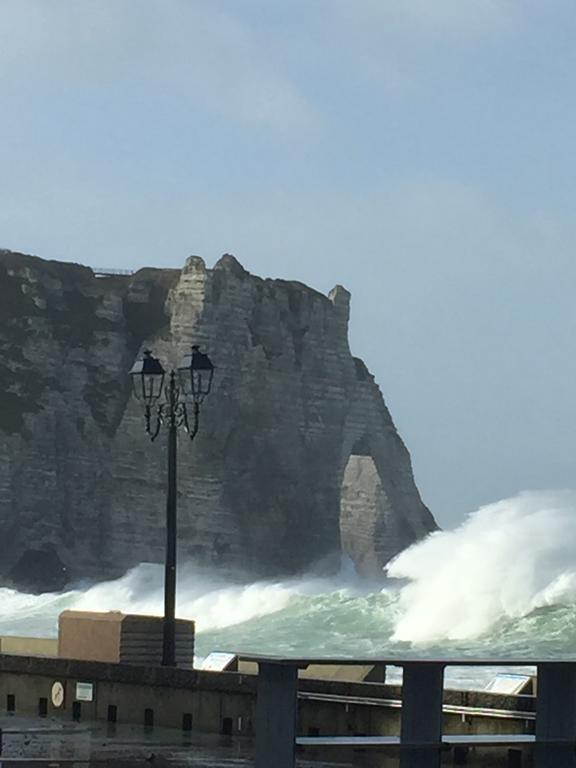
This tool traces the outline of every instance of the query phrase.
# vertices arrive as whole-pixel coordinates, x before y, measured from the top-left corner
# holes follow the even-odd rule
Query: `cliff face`
[[[96,278],[91,269],[2,251],[0,261],[0,577],[25,588],[54,589],[78,578],[110,578],[143,561],[164,561],[165,452],[162,436],[152,445],[144,434],[141,407],[131,399],[127,373],[144,345],[168,365],[175,365],[193,342],[205,346],[217,368],[213,392],[203,406],[201,432],[192,445],[183,432],[178,449],[179,556],[232,571],[241,570],[257,576],[295,573],[344,549],[365,573],[377,572],[390,557],[437,526],[415,488],[408,452],[396,431],[379,390],[363,363],[350,355],[347,338],[349,294],[339,286],[327,297],[297,283],[253,277],[232,256],[225,256],[209,271],[198,257],[190,257],[182,271],[145,269],[130,276]]]

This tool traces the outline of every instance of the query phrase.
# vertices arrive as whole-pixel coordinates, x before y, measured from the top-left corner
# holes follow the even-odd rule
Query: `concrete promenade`
[[[173,729],[154,729],[146,730],[140,726],[112,726],[100,723],[80,724],[63,723],[56,719],[47,720],[36,718],[5,718],[0,718],[0,725],[4,734],[4,747],[0,763],[3,768],[10,766],[35,765],[41,760],[52,768],[72,764],[78,768],[98,765],[113,768],[159,768],[185,766],[192,768],[225,768],[251,766],[253,762],[253,750],[250,742],[211,735],[190,735],[186,737]]]
[[[180,730],[160,728],[145,729],[141,726],[112,725],[103,723],[78,724],[70,723],[55,718],[9,717],[0,717],[0,726],[4,735],[4,747],[0,761],[1,768],[18,768],[44,765],[56,768],[73,765],[77,768],[91,766],[103,768],[252,768],[254,764],[254,744],[252,739],[202,734],[183,734]],[[335,764],[330,762],[302,760],[297,762],[298,768],[334,768]],[[337,768],[347,768],[351,763],[338,761]]]
[[[247,738],[240,739],[215,735],[195,734],[186,736],[174,729],[154,729],[148,732],[142,726],[111,726],[103,723],[77,724],[64,723],[57,719],[0,717],[0,726],[5,734],[5,744],[0,763],[1,768],[69,768],[190,768],[254,768],[254,740]],[[335,758],[308,755],[296,758],[296,768],[398,768],[398,758],[390,755],[347,751],[347,756],[341,755]],[[506,756],[472,756],[466,764],[469,768],[507,768],[509,764]],[[454,766],[452,758],[446,755],[442,765]]]

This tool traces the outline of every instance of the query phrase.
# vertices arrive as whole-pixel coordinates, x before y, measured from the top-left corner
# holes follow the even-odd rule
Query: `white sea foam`
[[[334,588],[331,580],[310,575],[282,581],[261,581],[248,584],[233,584],[225,582],[212,572],[207,572],[188,565],[181,569],[178,581],[178,595],[177,612],[180,617],[195,619],[199,631],[213,630],[241,623],[285,609],[294,597],[317,595]],[[75,609],[98,611],[116,610],[160,616],[163,612],[163,568],[157,565],[142,564],[120,579],[95,585],[77,596],[74,602]]]
[[[476,638],[490,631],[500,619],[525,617],[537,608],[548,605],[571,604],[576,601],[576,491],[523,492],[519,496],[482,507],[455,530],[435,533],[402,553],[386,569],[391,577],[410,580],[400,593],[400,614],[391,639],[422,643]]]
[[[251,583],[231,583],[224,580],[217,574],[183,563],[179,570],[177,590],[177,613],[180,617],[195,619],[198,632],[216,630],[250,621],[286,609],[292,600],[329,593],[340,587],[341,577],[323,578],[312,574],[285,580],[264,580]],[[118,611],[151,615],[163,615],[163,567],[156,564],[144,563],[128,571],[122,578],[60,593],[28,594],[0,587],[0,633],[16,634],[55,635],[58,615],[64,609],[96,611]]]

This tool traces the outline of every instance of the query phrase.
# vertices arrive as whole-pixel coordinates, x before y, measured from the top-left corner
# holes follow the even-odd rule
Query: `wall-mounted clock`
[[[57,681],[53,683],[51,690],[51,700],[52,704],[55,708],[59,708],[63,705],[64,701],[64,687],[63,683]]]

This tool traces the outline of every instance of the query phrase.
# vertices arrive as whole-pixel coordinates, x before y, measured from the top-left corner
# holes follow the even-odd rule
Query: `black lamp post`
[[[135,397],[144,402],[146,431],[154,442],[163,426],[168,428],[168,462],[166,524],[165,589],[164,596],[163,645],[162,666],[176,666],[175,643],[176,552],[177,530],[177,497],[176,493],[177,471],[177,430],[183,426],[192,441],[198,432],[200,406],[210,392],[215,368],[207,355],[201,352],[196,344],[182,360],[176,371],[171,370],[165,385],[166,372],[158,359],[154,358],[149,350],[145,351],[142,359],[136,362],[130,372]],[[187,400],[192,404],[192,423],[189,422]],[[164,402],[159,402],[164,390]]]

